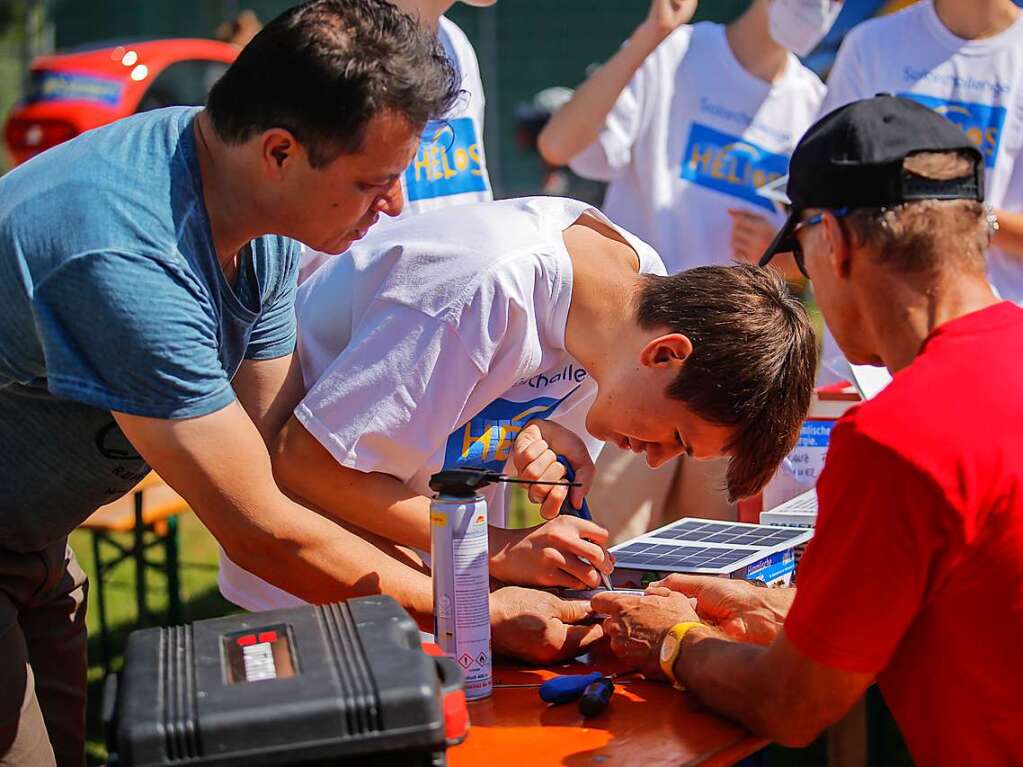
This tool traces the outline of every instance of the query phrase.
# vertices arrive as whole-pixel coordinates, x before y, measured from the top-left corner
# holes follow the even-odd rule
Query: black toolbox
[[[198,621],[191,625],[135,631],[129,638],[122,672],[108,677],[103,701],[111,763],[129,767],[178,764],[256,767],[262,765],[444,765],[446,747],[466,737],[468,720],[460,670],[450,659],[424,654],[417,625],[395,600],[386,596],[372,596],[319,607],[311,606]]]

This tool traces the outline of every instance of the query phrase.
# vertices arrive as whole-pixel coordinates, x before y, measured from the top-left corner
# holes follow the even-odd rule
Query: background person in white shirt
[[[401,177],[404,206],[395,217],[400,218],[453,205],[492,200],[493,196],[484,151],[484,133],[485,97],[476,54],[464,32],[444,14],[456,0],[391,0],[393,4],[419,19],[421,23],[434,30],[461,82],[461,95],[443,120],[429,122],[423,132],[415,157]],[[301,259],[300,282],[304,281],[332,255],[304,248]],[[498,0],[460,0],[468,5],[481,8],[494,5]]]
[[[603,208],[611,218],[654,245],[671,273],[699,265],[757,261],[783,220],[771,201],[757,194],[756,188],[786,174],[790,151],[817,116],[824,93],[824,84],[793,55],[808,53],[828,31],[841,5],[827,0],[755,0],[744,14],[727,26],[711,23],[688,24],[697,8],[696,0],[653,0],[647,19],[638,26],[624,46],[575,91],[574,98],[554,115],[539,138],[540,153],[552,164],[569,164],[578,175],[610,182]],[[685,460],[660,472],[649,472],[642,463],[609,449],[603,455],[593,498],[620,511],[610,523],[613,541],[629,538],[680,514],[727,518],[735,515],[723,492],[723,463],[696,466]]]
[[[654,467],[684,452],[698,458],[729,454],[728,488],[737,496],[757,492],[792,444],[809,403],[816,353],[813,334],[802,307],[787,295],[780,277],[752,266],[706,267],[668,278],[655,251],[584,203],[560,198],[534,197],[444,209],[394,223],[355,245],[346,258],[330,261],[300,288],[297,302],[302,370],[307,392],[276,442],[275,473],[294,495],[347,526],[412,550],[429,550],[429,476],[442,468],[478,466],[556,481],[565,475],[554,453],[566,454],[583,486],[571,492],[577,509],[594,476],[592,461],[605,439],[643,454]],[[528,530],[504,530],[503,486],[485,489],[492,515],[491,574],[501,582],[547,586],[595,587],[599,570],[611,571],[604,528],[569,515]],[[251,610],[295,604],[295,599],[224,560],[220,588],[227,598]],[[565,497],[565,488],[533,487],[531,493],[545,519],[555,518]],[[415,581],[404,597],[411,605],[430,604],[429,580]],[[598,523],[604,510],[591,509]]]

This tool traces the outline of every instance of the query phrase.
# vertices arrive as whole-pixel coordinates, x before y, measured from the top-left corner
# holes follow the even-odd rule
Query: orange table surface
[[[572,664],[549,669],[524,669],[506,666],[494,667],[495,690],[491,698],[469,703],[471,726],[467,740],[447,752],[450,767],[544,767],[548,765],[640,765],[650,767],[691,765],[728,766],[764,747],[768,742],[755,737],[736,724],[705,711],[692,696],[661,683],[647,681],[638,675],[618,679],[608,710],[601,716],[585,720],[574,703],[554,707],[542,702],[538,694],[539,683],[559,673],[584,673],[598,669],[606,673],[623,670],[614,660],[602,660],[590,665]],[[505,687],[501,685],[532,685],[521,687]]]

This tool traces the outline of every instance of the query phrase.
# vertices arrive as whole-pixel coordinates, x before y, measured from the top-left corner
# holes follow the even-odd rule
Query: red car
[[[5,128],[6,145],[16,165],[47,149],[88,130],[138,112],[174,105],[200,105],[205,103],[209,89],[237,56],[241,48],[231,44],[203,39],[170,39],[127,43],[114,47],[96,48],[37,58],[32,64],[26,96],[9,114]]]

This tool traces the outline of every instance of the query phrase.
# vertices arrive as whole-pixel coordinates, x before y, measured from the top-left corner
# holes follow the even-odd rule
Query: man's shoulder
[[[947,435],[948,424],[942,420],[942,415],[958,395],[952,389],[954,376],[940,366],[922,365],[915,367],[911,365],[895,375],[887,387],[870,400],[852,408],[840,422],[842,431],[884,446],[900,454],[911,454],[919,451],[924,446],[938,447],[934,442],[943,432]]]
[[[59,250],[70,254],[95,251],[134,249],[141,244],[174,239],[176,218],[182,221],[191,213],[192,204],[198,200],[188,160],[183,156],[180,138],[188,110],[172,109],[134,116],[88,132],[47,151],[0,179],[0,225],[8,236],[18,239],[30,257],[41,252],[50,255]]]
[[[1023,425],[1023,389],[1013,384],[1023,372],[1023,311],[1012,305],[1006,303],[961,319],[956,326],[935,333],[910,365],[895,374],[891,383],[873,399],[854,408],[841,420],[839,433],[865,439],[940,471],[954,470],[965,461],[983,461],[988,452],[1000,450],[1014,441]]]

